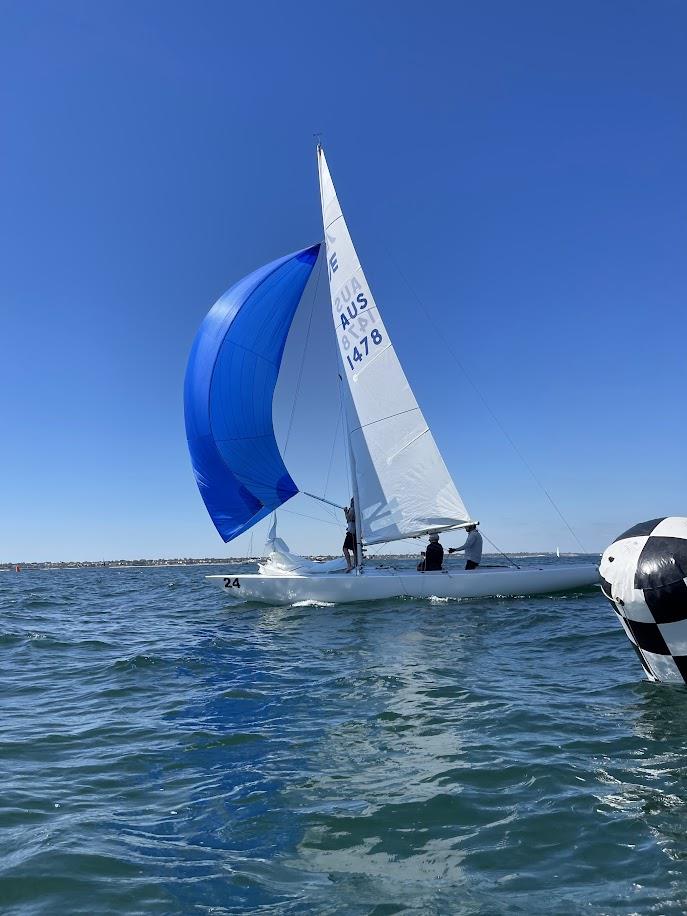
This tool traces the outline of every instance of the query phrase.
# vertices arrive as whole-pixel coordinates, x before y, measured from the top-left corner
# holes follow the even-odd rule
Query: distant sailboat
[[[290,553],[272,525],[270,559],[256,575],[207,577],[240,598],[286,604],[298,600],[361,601],[398,596],[475,597],[493,595],[520,595],[576,588],[597,582],[598,572],[592,564],[521,569],[485,568],[469,571],[454,569],[423,573],[408,570],[372,569],[365,565],[363,547],[462,528],[474,523],[447,468],[401,366],[355,251],[322,149],[318,146],[320,190],[333,320],[338,347],[338,372],[342,375],[352,491],[355,499],[358,552],[356,575],[343,575],[341,560],[322,564]],[[272,425],[272,401],[289,328],[320,251],[320,243],[274,261],[237,282],[211,309],[199,330],[190,355],[185,384],[186,430],[195,476],[209,514],[223,539],[228,542],[253,526],[299,492],[282,459]]]

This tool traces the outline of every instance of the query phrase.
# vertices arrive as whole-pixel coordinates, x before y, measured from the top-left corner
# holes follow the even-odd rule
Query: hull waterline
[[[339,574],[316,576],[211,575],[206,577],[235,600],[287,605],[303,601],[334,603],[364,602],[402,597],[419,598],[454,598],[511,597],[564,592],[597,585],[599,581],[597,566],[589,564],[571,566],[557,566],[520,569],[485,569],[420,573],[410,570],[366,570],[363,575]]]

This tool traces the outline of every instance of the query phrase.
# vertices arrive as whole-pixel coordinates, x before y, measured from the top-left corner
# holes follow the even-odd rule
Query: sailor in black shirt
[[[429,535],[429,544],[426,550],[422,552],[424,559],[420,561],[417,567],[418,571],[440,571],[442,568],[444,554],[444,550],[439,541],[439,535],[435,533]]]

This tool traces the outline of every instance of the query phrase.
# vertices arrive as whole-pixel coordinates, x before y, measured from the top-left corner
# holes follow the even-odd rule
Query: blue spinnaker
[[[297,493],[298,489],[286,469],[275,438],[272,417],[273,397],[288,331],[319,252],[318,244],[272,262],[250,274],[227,291],[212,308],[199,328],[190,355],[185,378],[185,417],[187,438],[195,477],[207,509],[224,542],[234,539]]]

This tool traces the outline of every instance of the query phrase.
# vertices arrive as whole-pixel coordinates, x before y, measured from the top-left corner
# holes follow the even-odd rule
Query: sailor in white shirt
[[[481,561],[483,544],[483,540],[481,535],[477,530],[476,525],[470,525],[465,528],[468,535],[466,541],[461,547],[453,548],[448,549],[449,554],[464,551],[466,562],[465,569],[468,570],[476,569]]]

